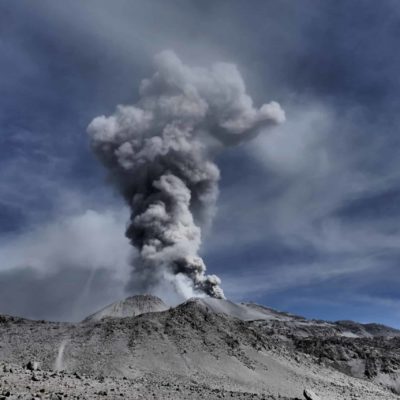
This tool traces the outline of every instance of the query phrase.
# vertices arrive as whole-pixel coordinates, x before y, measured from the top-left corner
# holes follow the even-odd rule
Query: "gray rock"
[[[306,400],[320,400],[320,398],[312,391],[308,389],[305,389],[303,393],[304,396]]]
[[[40,380],[38,376],[36,375],[38,374],[32,373],[31,380],[34,381],[39,381]]]
[[[75,372],[74,375],[74,377],[78,379],[82,379],[82,376],[77,372]]]
[[[39,369],[39,363],[36,361],[29,361],[26,365],[26,367],[28,370],[35,371]]]

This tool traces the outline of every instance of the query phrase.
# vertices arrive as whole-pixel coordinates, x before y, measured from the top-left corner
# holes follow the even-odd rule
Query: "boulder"
[[[320,400],[320,399],[313,391],[308,389],[304,389],[304,390],[303,394],[306,400]]]

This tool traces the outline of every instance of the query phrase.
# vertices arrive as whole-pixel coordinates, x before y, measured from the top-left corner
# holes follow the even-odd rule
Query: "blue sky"
[[[286,111],[287,122],[266,135],[221,154],[217,161],[222,173],[218,210],[212,229],[204,235],[202,252],[210,272],[220,275],[227,296],[238,301],[253,301],[315,318],[375,321],[399,327],[400,195],[399,122],[400,56],[396,48],[400,27],[400,8],[397,1],[359,2],[314,0],[228,1],[81,1],[57,2],[40,0],[0,3],[0,93],[0,311],[35,318],[76,319],[123,295],[130,248],[123,234],[129,210],[105,178],[105,172],[90,151],[85,128],[96,115],[112,113],[116,105],[135,102],[139,82],[153,73],[153,55],[164,49],[173,49],[186,63],[206,66],[218,60],[236,63],[257,105],[276,99]]]

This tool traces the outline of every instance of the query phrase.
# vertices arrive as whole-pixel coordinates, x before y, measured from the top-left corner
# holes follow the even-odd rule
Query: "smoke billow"
[[[285,121],[284,112],[278,103],[271,102],[256,109],[250,96],[246,94],[244,82],[235,65],[224,63],[216,63],[209,69],[186,66],[172,51],[165,51],[156,56],[156,72],[152,78],[143,80],[140,86],[140,98],[135,106],[119,106],[111,117],[99,116],[90,123],[88,130],[94,151],[109,170],[111,176],[131,209],[131,216],[126,235],[139,252],[133,263],[131,286],[146,291],[159,284],[162,279],[169,279],[180,294],[201,293],[218,298],[224,297],[218,276],[205,274],[206,268],[202,259],[198,254],[201,243],[201,227],[211,222],[218,193],[219,170],[211,157],[222,148],[248,140],[267,127]]]

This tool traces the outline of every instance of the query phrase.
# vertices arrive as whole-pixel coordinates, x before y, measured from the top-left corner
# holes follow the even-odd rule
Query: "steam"
[[[284,112],[278,103],[272,102],[263,105],[258,109],[253,106],[252,99],[246,94],[244,82],[235,65],[224,63],[216,63],[209,69],[186,66],[172,51],[164,51],[155,58],[157,71],[152,78],[143,80],[140,86],[140,98],[135,106],[119,106],[111,117],[99,116],[90,123],[88,130],[95,153],[109,170],[111,177],[121,192],[131,209],[131,218],[125,234],[139,251],[134,263],[130,285],[147,292],[165,280],[171,281],[177,291],[183,295],[190,293],[201,294],[219,298],[224,297],[219,278],[214,275],[205,275],[206,267],[198,253],[201,243],[201,226],[211,224],[218,192],[219,170],[212,160],[214,154],[227,146],[238,144],[253,137],[266,128],[284,121]]]

